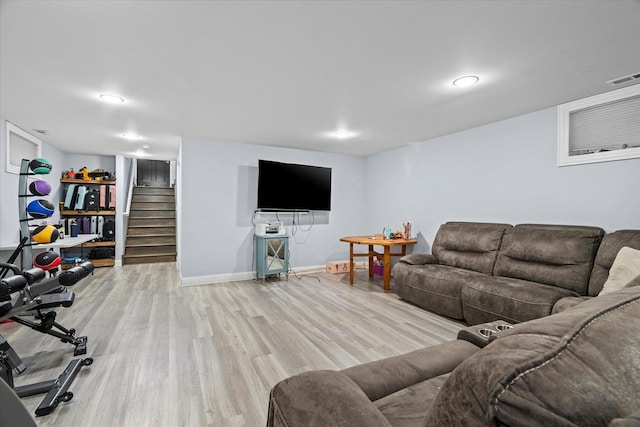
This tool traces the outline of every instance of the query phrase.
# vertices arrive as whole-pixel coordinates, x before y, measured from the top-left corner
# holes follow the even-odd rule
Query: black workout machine
[[[67,290],[65,286],[72,286],[93,272],[93,264],[86,262],[45,280],[45,271],[38,268],[33,268],[22,271],[14,264],[0,263],[0,268],[12,271],[14,275],[0,279],[0,321],[8,318],[19,324],[27,326],[35,330],[61,339],[61,341],[75,345],[74,355],[86,354],[87,337],[75,337],[75,329],[66,329],[55,321],[56,314],[54,310],[57,307],[70,307],[73,303],[76,294]],[[36,416],[48,415],[59,403],[71,400],[73,395],[68,389],[82,367],[92,365],[93,358],[77,359],[72,360],[60,376],[55,379],[22,386],[14,387],[13,372],[19,374],[25,371],[26,367],[14,350],[4,338],[0,335],[0,376],[16,393],[20,397],[46,393],[45,397],[36,410]],[[32,313],[41,322],[35,323],[19,316]],[[52,330],[54,327],[60,331]]]
[[[74,302],[75,294],[66,290],[65,286],[71,286],[78,282],[92,272],[94,267],[92,263],[86,262],[65,271],[38,284],[45,276],[45,272],[38,268],[21,271],[14,265],[4,263],[0,263],[0,267],[10,269],[15,274],[8,278],[2,279],[2,285],[0,285],[0,299],[7,298],[10,294],[18,292],[18,296],[7,314],[2,314],[0,309],[0,321],[9,318],[15,322],[31,328],[37,331],[59,338],[63,342],[75,345],[74,356],[86,354],[87,336],[75,337],[75,329],[67,329],[55,321],[56,313],[53,309],[57,307],[70,307]],[[39,323],[33,322],[18,316],[27,311],[32,312]],[[53,330],[54,327],[60,331]]]

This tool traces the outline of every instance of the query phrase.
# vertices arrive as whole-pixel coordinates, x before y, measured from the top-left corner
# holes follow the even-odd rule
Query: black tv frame
[[[292,212],[331,211],[332,168],[294,163],[285,163],[276,161],[259,159],[257,206],[257,211],[264,212]]]

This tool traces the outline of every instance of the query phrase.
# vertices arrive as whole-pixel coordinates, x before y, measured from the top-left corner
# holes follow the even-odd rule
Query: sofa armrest
[[[404,388],[453,371],[459,364],[480,349],[475,345],[466,341],[456,340],[432,346],[402,355],[354,366],[341,371],[355,382],[372,402]]]
[[[399,260],[399,261],[407,264],[416,265],[434,264],[438,264],[438,260],[434,255],[430,254],[411,254],[403,256]]]
[[[322,370],[302,373],[284,380],[275,385],[271,391],[268,412],[267,427],[280,427],[307,426],[311,427],[342,426],[390,426],[389,422],[356,384],[347,376],[338,371]]]
[[[608,425],[608,427],[640,427],[640,410],[638,410],[624,418],[614,418]]]
[[[551,314],[559,313],[588,300],[592,299],[594,297],[586,296],[578,296],[576,297],[565,297],[558,300],[554,305],[552,309]]]

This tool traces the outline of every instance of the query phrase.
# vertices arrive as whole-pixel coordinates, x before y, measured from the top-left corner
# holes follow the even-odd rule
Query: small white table
[[[68,248],[77,246],[81,246],[85,243],[98,238],[98,234],[82,234],[75,237],[66,237],[63,239],[58,239],[54,242],[46,244],[37,244],[31,246],[35,249],[42,248]],[[7,246],[7,244],[0,246],[0,250],[4,251],[7,250],[15,250],[19,243],[15,243]]]

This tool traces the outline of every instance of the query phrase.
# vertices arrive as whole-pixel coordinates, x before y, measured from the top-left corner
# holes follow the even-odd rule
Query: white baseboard
[[[203,276],[189,277],[181,277],[181,286],[193,286],[226,282],[251,280],[255,279],[255,272],[241,272],[239,273],[232,273]],[[325,265],[320,265],[318,266],[296,267],[294,270],[297,274],[325,271]]]

